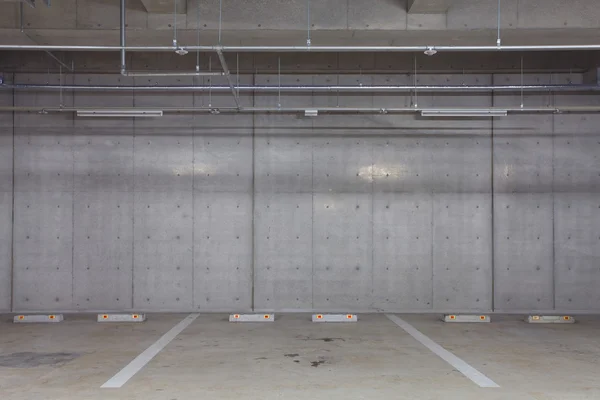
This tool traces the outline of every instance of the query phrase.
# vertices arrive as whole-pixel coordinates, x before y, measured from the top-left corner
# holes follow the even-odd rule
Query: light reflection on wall
[[[380,165],[374,164],[375,165],[364,166],[359,169],[359,177],[365,180],[369,181],[373,181],[374,178],[387,177],[399,179],[408,173],[408,169],[405,165],[401,164],[384,164]]]
[[[196,175],[203,175],[214,174],[218,171],[215,165],[196,163],[197,164],[180,166],[172,169],[173,174],[176,175],[183,176],[195,174]]]

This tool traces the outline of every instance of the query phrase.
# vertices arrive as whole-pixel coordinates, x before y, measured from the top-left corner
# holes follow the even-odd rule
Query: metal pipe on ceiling
[[[38,106],[0,106],[0,112],[36,112],[44,114],[58,112],[72,112],[90,110],[117,110],[125,112],[130,111],[162,111],[166,113],[210,113],[214,114],[227,113],[304,113],[308,111],[318,111],[318,113],[331,114],[363,113],[368,114],[395,114],[431,112],[441,112],[445,110],[456,112],[470,112],[475,108],[449,108],[405,107],[398,108],[374,107],[251,107],[164,107],[125,108],[103,107],[58,107],[52,106],[48,107]],[[600,106],[565,106],[563,107],[493,107],[481,109],[477,108],[478,112],[487,111],[491,113],[499,111],[505,111],[510,114],[535,113],[549,113],[553,114],[568,113],[600,113]]]
[[[222,72],[202,72],[198,71],[192,72],[145,72],[147,71],[139,72],[127,71],[126,62],[126,0],[120,0],[120,59],[121,61],[120,72],[122,76],[133,77],[171,77],[194,76],[221,76],[226,75]],[[181,52],[181,54],[186,54],[188,52],[177,46],[177,41],[174,39],[172,50]]]
[[[590,84],[582,84],[560,85],[553,85],[427,85],[416,86],[410,85],[387,85],[383,86],[373,85],[351,86],[338,85],[324,86],[275,86],[255,85],[251,86],[239,85],[233,85],[234,91],[245,92],[275,93],[280,91],[288,93],[329,93],[333,92],[348,93],[393,93],[410,92],[416,90],[420,92],[470,92],[518,92],[522,91],[531,92],[595,92],[600,91],[600,85]],[[0,83],[0,89],[19,90],[57,91],[61,90],[82,91],[126,91],[181,92],[228,92],[232,91],[232,86],[120,86],[90,85],[57,85]]]
[[[162,52],[173,52],[179,49],[190,51],[215,52],[219,50],[226,52],[251,53],[256,52],[303,52],[316,53],[339,52],[425,52],[433,49],[438,52],[512,52],[535,51],[583,51],[600,50],[600,44],[588,45],[578,44],[576,45],[534,45],[494,46],[434,46],[430,45],[418,46],[195,46],[182,46],[178,47],[170,46],[108,46],[86,45],[0,45],[0,50],[60,51],[113,51]]]
[[[120,69],[122,75],[126,74],[126,52],[125,48],[126,42],[126,5],[125,0],[121,0],[120,3],[120,43],[121,51],[120,49],[121,64]]]

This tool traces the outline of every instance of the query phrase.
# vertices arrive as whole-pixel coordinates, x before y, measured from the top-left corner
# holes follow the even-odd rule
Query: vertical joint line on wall
[[[72,189],[72,231],[71,265],[72,269],[71,274],[71,306],[73,309],[76,305],[75,300],[75,259],[74,255],[75,243],[75,171],[75,114],[72,112],[71,117],[72,124],[71,129],[71,140],[72,170],[72,183],[71,181]],[[61,67],[59,76],[61,84],[60,100],[61,108],[63,107],[62,86],[62,67]],[[72,93],[72,102],[71,106],[75,106],[76,96],[74,90]]]
[[[434,254],[434,240],[435,236],[434,229],[434,197],[433,186],[430,193],[430,198],[431,206],[430,210],[431,214],[430,229],[430,248],[431,264],[430,262],[431,270],[431,305],[430,309],[434,309],[435,306],[434,301],[434,269],[435,265]],[[432,166],[433,164],[433,154],[432,156]]]
[[[15,109],[12,112],[12,204],[11,227],[11,253],[10,276],[10,311],[14,312],[14,265],[15,261],[14,258],[15,236],[15,153],[15,127],[16,121],[15,119],[16,113]],[[12,89],[12,105],[15,106],[15,98],[16,90]],[[16,75],[14,72],[12,75],[12,81],[14,84]]]
[[[191,256],[192,260],[191,277],[191,285],[192,289],[191,294],[191,303],[192,309],[196,307],[195,298],[195,248],[196,244],[195,239],[195,208],[196,210],[195,201],[195,155],[196,157],[195,148],[195,140],[196,114],[192,114],[191,132],[192,138],[192,191],[191,195],[192,199],[191,201],[192,211],[192,228],[191,232],[192,244],[192,252]],[[196,108],[196,96],[192,93],[192,103],[194,108]],[[192,83],[197,86],[197,81],[200,77],[192,77]],[[200,7],[199,1],[197,6]],[[198,19],[198,25],[200,22]]]
[[[374,210],[375,195],[374,188],[374,168],[375,170],[374,161],[374,149],[373,142],[369,141],[370,145],[371,165],[371,225],[371,289],[371,301],[368,308],[373,308],[375,303],[374,298],[374,277],[375,273],[374,252],[374,223],[375,225]],[[374,102],[373,100],[370,105],[373,106]]]
[[[314,142],[314,119],[311,123],[311,135],[309,135],[310,140],[311,154],[311,307],[314,311],[315,308],[314,295],[315,257],[315,234],[314,225],[315,209],[314,205],[315,201],[314,178],[314,153],[315,149]],[[311,93],[311,105],[315,106],[314,105],[314,99],[315,101],[314,93]],[[312,82],[314,85],[314,75],[312,75]]]
[[[491,198],[491,271],[491,310],[495,311],[495,224],[495,215],[494,208],[495,204],[494,181],[494,126],[495,119],[491,118],[490,152],[491,152],[490,162],[491,166],[490,172]],[[495,94],[492,90],[491,95],[491,104],[493,108],[495,105]],[[494,84],[495,78],[494,74],[491,74],[491,83]]]
[[[220,0],[219,3],[219,14],[218,33],[218,42],[219,46],[221,45],[222,37],[222,0]]]
[[[255,180],[255,152],[256,148],[255,144],[256,138],[256,113],[252,113],[252,167],[251,190],[252,191],[251,198],[251,234],[252,240],[251,263],[251,301],[250,305],[253,312],[255,309],[255,269],[256,245],[255,216],[256,212],[255,207],[256,202],[255,199],[256,195]],[[256,96],[255,92],[252,92],[252,106],[256,107]],[[256,84],[256,69],[252,77],[252,83],[254,87]],[[253,66],[255,65],[255,55],[252,56]]]
[[[555,206],[555,117],[553,113],[552,118],[552,134],[551,138],[552,142],[552,208],[552,298],[553,310],[556,309],[556,260],[555,255],[556,251],[555,234],[556,227]],[[556,94],[552,93],[552,105],[555,106],[556,104]],[[552,85],[552,75],[550,75],[550,82]]]
[[[135,216],[136,212],[135,207],[135,181],[136,177],[135,172],[135,147],[136,129],[135,118],[132,118],[133,129],[132,142],[132,179],[131,216],[132,231],[131,238],[131,262],[132,260],[131,269],[131,309],[133,309],[135,305],[135,268]],[[135,108],[136,104],[135,93],[135,89],[132,89],[131,94],[133,107]],[[134,82],[135,85],[135,78],[133,78]]]

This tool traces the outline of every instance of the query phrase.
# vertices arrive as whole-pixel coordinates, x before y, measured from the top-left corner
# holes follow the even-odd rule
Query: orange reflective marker
[[[138,319],[138,315],[137,314],[133,314],[135,315],[132,315],[133,320],[134,319]]]
[[[269,319],[270,317],[270,315],[264,315],[264,319]]]
[[[54,315],[50,315],[49,318],[50,319],[52,320],[56,318],[55,317]]]
[[[21,316],[18,316],[19,321],[20,320],[24,320],[25,317],[23,315],[19,315]]]
[[[451,315],[448,317],[452,320],[455,320],[456,318],[456,316],[452,315]]]
[[[353,315],[349,314],[345,317],[348,319],[352,319],[353,317]]]
[[[317,317],[315,318],[319,319],[323,319],[323,315],[317,315]]]
[[[480,316],[480,320],[484,320],[487,318],[484,316]]]

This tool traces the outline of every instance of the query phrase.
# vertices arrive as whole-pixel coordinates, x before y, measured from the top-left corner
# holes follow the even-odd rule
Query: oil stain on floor
[[[23,352],[14,353],[5,355],[0,355],[0,367],[17,368],[32,368],[42,366],[60,366],[69,362],[79,357],[80,355],[76,353],[68,353],[64,352],[56,353],[43,353]]]

